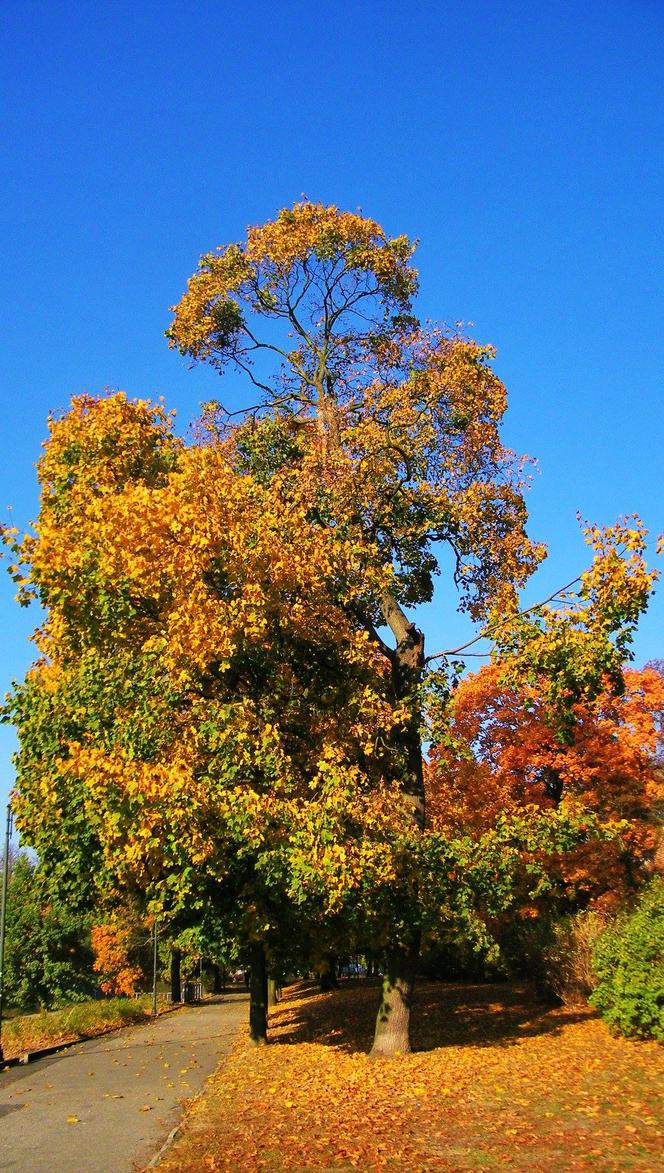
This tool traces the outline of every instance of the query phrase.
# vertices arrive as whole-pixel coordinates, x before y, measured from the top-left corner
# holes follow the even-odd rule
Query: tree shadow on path
[[[17,1104],[13,1104],[9,1105],[4,1104],[0,1104],[0,1118],[11,1113],[19,1111],[23,1109],[25,1105],[22,1103]]]
[[[593,1015],[585,1008],[553,1007],[539,998],[527,984],[501,983],[484,984],[423,982],[415,986],[411,1036],[413,1050],[422,1052],[443,1047],[474,1046],[513,1046],[528,1037],[559,1033],[565,1026],[586,1020]],[[322,996],[313,984],[300,983],[284,991],[284,998],[269,1022],[272,1042],[279,1044],[310,1042],[333,1046],[346,1051],[370,1051],[379,994],[378,982],[359,979],[345,982],[340,990]]]

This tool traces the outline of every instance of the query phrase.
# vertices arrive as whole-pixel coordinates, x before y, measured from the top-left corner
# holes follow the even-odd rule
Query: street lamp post
[[[2,892],[0,910],[0,1064],[4,1064],[4,1056],[2,1044],[2,1020],[3,1010],[4,976],[5,935],[6,921],[7,899],[9,868],[9,853],[12,830],[12,817],[11,802],[8,802],[2,877]]]
[[[158,948],[158,925],[156,915],[153,924],[153,976],[152,999],[152,1017],[156,1019],[157,1013],[157,970]]]

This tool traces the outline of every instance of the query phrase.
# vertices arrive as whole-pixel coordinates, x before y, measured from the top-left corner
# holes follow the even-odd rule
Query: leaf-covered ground
[[[183,1135],[160,1167],[163,1173],[190,1170],[294,1171],[341,1170],[561,1170],[660,1169],[664,1137],[661,1093],[664,1053],[656,1044],[613,1039],[601,1022],[584,1010],[550,1009],[537,1002],[524,987],[426,984],[416,991],[414,1054],[400,1059],[371,1061],[367,1054],[377,989],[357,981],[332,994],[320,995],[307,985],[291,986],[271,1018],[271,1046],[250,1049],[244,1032],[203,1098],[194,1105]]]

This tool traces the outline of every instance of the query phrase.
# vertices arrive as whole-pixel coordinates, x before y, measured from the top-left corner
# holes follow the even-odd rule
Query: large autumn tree
[[[273,441],[262,429],[234,439],[239,469],[222,444],[182,445],[161,408],[119,394],[99,399],[80,397],[62,417],[52,420],[39,471],[42,504],[33,535],[17,540],[17,576],[26,597],[37,594],[48,615],[36,638],[41,656],[8,705],[19,732],[17,815],[24,836],[38,851],[49,871],[81,903],[123,895],[166,920],[174,934],[211,900],[255,962],[252,1032],[264,1038],[265,951],[307,916],[308,889],[319,921],[371,865],[371,852],[344,852],[339,839],[358,839],[358,828],[387,826],[392,805],[384,799],[389,787],[372,763],[372,738],[378,726],[387,734],[405,715],[385,698],[385,668],[378,651],[367,650],[367,634],[348,618],[356,601],[385,579],[381,558],[369,542],[363,547],[308,518],[309,501],[265,473],[264,451]]]
[[[526,660],[546,659],[551,679],[564,660],[567,684],[558,702],[565,712],[582,676],[618,670],[622,656],[611,636],[625,639],[647,596],[649,583],[638,556],[632,565],[612,546],[583,590],[595,605],[551,639],[534,623],[518,623],[518,592],[545,554],[527,535],[523,461],[504,446],[498,430],[506,407],[506,390],[492,369],[493,350],[458,334],[420,324],[413,312],[418,277],[411,261],[415,246],[405,237],[390,238],[371,218],[305,201],[283,211],[271,222],[248,230],[246,239],[204,255],[177,307],[168,335],[171,344],[191,359],[244,375],[250,388],[239,431],[223,407],[210,405],[209,422],[220,448],[237,468],[246,468],[246,445],[259,417],[272,422],[272,440],[253,465],[278,493],[306,503],[306,518],[337,541],[350,543],[375,577],[352,599],[338,598],[353,628],[367,636],[367,654],[384,659],[389,703],[404,715],[386,731],[376,727],[372,750],[384,776],[397,784],[396,808],[407,834],[425,827],[422,743],[422,683],[427,663],[424,633],[412,617],[412,608],[432,600],[435,577],[450,558],[460,607],[479,623],[491,626],[500,615],[502,642],[522,650]],[[413,910],[410,933],[403,919],[386,948],[386,973],[374,1044],[375,1053],[407,1052],[410,998],[419,942],[416,883],[409,886]]]
[[[538,613],[519,616],[517,594],[545,552],[525,534],[524,465],[499,439],[507,394],[491,367],[492,348],[419,323],[412,313],[417,284],[410,243],[360,215],[304,202],[203,259],[175,313],[169,340],[189,357],[243,374],[250,388],[246,408],[232,417],[218,404],[208,404],[196,445],[179,442],[163,409],[117,396],[95,401],[83,396],[52,426],[40,467],[42,499],[35,535],[18,542],[19,574],[48,610],[38,639],[42,658],[12,703],[20,729],[19,819],[35,846],[86,877],[85,859],[142,894],[153,910],[174,917],[198,889],[199,877],[235,895],[245,942],[271,950],[274,932],[304,922],[324,939],[331,915],[373,925],[387,965],[374,1048],[377,1053],[407,1052],[411,987],[422,930],[447,901],[462,924],[473,919],[457,876],[468,866],[490,902],[492,877],[512,848],[506,838],[488,845],[496,861],[466,860],[437,835],[426,837],[422,743],[427,657],[413,608],[432,599],[435,576],[450,560],[460,606],[500,644],[520,671],[543,670],[563,726],[575,696],[608,673],[618,678],[625,643],[650,588],[637,530],[596,534],[594,564],[581,586],[585,606],[543,624]],[[58,826],[73,833],[67,846],[54,848]]]

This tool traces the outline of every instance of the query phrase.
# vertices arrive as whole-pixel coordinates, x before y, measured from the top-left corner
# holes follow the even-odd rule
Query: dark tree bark
[[[177,948],[173,948],[171,953],[170,968],[171,1003],[178,1003],[182,1001],[181,964],[181,951]]]
[[[326,955],[324,962],[319,974],[319,986],[322,993],[326,993],[339,988],[339,984],[336,971],[336,958],[332,955]]]
[[[220,966],[216,964],[212,964],[213,984],[213,994],[217,995],[223,992],[225,985],[224,975]]]
[[[400,702],[412,695],[420,683],[424,667],[424,635],[414,624],[407,621],[397,604],[392,603],[387,613],[391,616],[391,624],[398,641],[392,656],[392,670],[395,699]],[[420,729],[421,713],[414,712],[409,725],[402,733],[396,746],[401,767],[399,776],[403,793],[411,801],[414,821],[421,831],[425,828],[425,794],[421,734]],[[397,607],[401,623],[393,613]]]
[[[555,808],[559,806],[561,801],[564,787],[564,783],[559,771],[550,767],[546,767],[542,774],[542,779],[546,796],[552,800]]]
[[[254,1044],[261,1045],[267,1043],[267,1014],[268,988],[265,950],[262,942],[254,942],[250,948],[250,1007],[249,1016],[250,1038]]]

